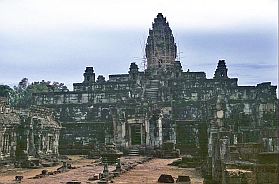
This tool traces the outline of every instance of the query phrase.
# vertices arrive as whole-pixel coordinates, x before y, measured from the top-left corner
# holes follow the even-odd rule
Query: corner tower
[[[168,22],[167,22],[165,17],[163,17],[162,13],[158,13],[157,17],[155,18],[153,23],[152,25],[152,29],[149,30],[149,35],[147,39],[147,42],[145,50],[146,54],[147,62],[147,69],[169,68],[174,66],[177,53],[177,47],[174,41],[174,38]]]
[[[224,79],[228,78],[227,71],[228,73],[228,70],[226,66],[225,60],[219,60],[217,67],[216,71],[215,69],[214,79]]]
[[[94,67],[86,67],[86,69],[83,75],[84,77],[84,81],[82,82],[86,83],[90,83],[95,82],[95,74],[93,68]]]

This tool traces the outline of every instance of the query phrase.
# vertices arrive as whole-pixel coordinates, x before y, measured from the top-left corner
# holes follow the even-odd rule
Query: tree
[[[66,86],[62,83],[56,82],[51,83],[51,81],[47,81],[43,80],[40,82],[32,82],[30,85],[27,78],[23,78],[19,83],[17,87],[16,85],[14,88],[15,94],[12,98],[14,99],[12,100],[13,104],[12,105],[16,107],[27,108],[32,105],[32,95],[33,93],[50,92],[54,92],[68,90]]]
[[[10,94],[14,93],[13,92],[13,89],[7,85],[0,85],[0,97],[5,97],[9,98]]]

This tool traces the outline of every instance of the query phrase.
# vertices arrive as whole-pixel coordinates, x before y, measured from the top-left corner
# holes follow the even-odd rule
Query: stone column
[[[4,131],[0,131],[0,160],[4,160],[3,159],[4,154],[3,156],[4,143]]]
[[[42,136],[40,132],[38,135],[38,140],[37,151],[38,153],[41,152],[42,148],[41,146],[42,144]]]
[[[8,144],[7,132],[5,132],[3,138],[3,151],[4,157],[8,152],[8,147],[9,149]]]
[[[162,118],[161,115],[157,121],[158,125],[158,137],[154,138],[157,140],[156,143],[157,145],[155,146],[161,146],[162,144]]]
[[[150,145],[150,139],[149,141],[150,137],[150,130],[149,127],[150,129],[149,125],[150,127],[149,122],[146,117],[145,122],[145,143],[146,145]]]
[[[34,140],[34,136],[33,127],[31,127],[29,133],[28,138],[29,136],[28,140],[29,138],[28,147],[28,154],[34,156],[35,156],[35,149]]]
[[[11,158],[15,158],[16,154],[15,156],[16,149],[16,145],[17,139],[16,141],[17,137],[15,129],[13,129],[13,133],[12,131],[10,135],[11,135],[11,141],[10,139],[11,143],[10,141],[11,146],[10,153]]]
[[[59,154],[58,150],[59,144],[59,131],[58,129],[55,133],[55,137],[54,148],[54,152],[55,154]]]
[[[217,183],[221,183],[222,175],[222,171],[220,155],[220,149],[218,133],[217,133],[213,136],[212,143],[212,177],[213,181]]]
[[[140,124],[140,128],[141,138],[141,146],[143,143],[143,126],[142,128],[143,124]]]
[[[103,178],[107,178],[109,176],[109,172],[108,165],[106,162],[104,165],[103,174]]]
[[[132,125],[128,124],[128,146],[131,146],[131,126]]]

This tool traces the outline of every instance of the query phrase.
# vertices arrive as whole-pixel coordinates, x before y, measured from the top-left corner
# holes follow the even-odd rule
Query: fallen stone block
[[[174,180],[172,176],[170,175],[165,174],[161,174],[161,175],[158,180],[158,183],[174,183]]]
[[[81,184],[81,182],[77,181],[70,181],[65,184]]]
[[[95,175],[89,178],[88,180],[90,181],[99,180],[100,179],[100,175],[99,174],[95,174]]]
[[[189,176],[179,175],[176,181],[176,183],[183,184],[191,184],[191,181]]]
[[[117,177],[120,176],[120,172],[112,172],[113,177]]]
[[[43,177],[44,176],[40,174],[35,176],[34,175],[33,179],[38,179]]]
[[[98,184],[108,184],[108,181],[106,180],[102,180],[98,181]]]
[[[57,174],[61,173],[61,171],[53,171],[53,174]]]
[[[41,176],[42,175],[48,175],[48,170],[42,170]]]
[[[54,172],[50,171],[52,172],[48,172],[48,175],[54,175]]]
[[[23,176],[15,176],[15,181],[21,181],[23,178]]]

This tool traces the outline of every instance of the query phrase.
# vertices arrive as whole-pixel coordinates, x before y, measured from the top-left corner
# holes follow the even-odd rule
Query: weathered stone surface
[[[45,163],[46,160],[50,164],[55,164],[57,161],[56,157],[58,154],[58,147],[59,141],[60,125],[54,118],[49,110],[45,108],[41,107],[33,107],[27,110],[11,110],[3,98],[0,102],[0,165],[8,162],[13,163],[17,166],[26,167],[39,167],[41,163]]]
[[[174,183],[174,180],[172,176],[171,175],[163,174],[158,178],[158,183]]]
[[[238,78],[229,77],[225,60],[219,60],[213,78],[207,78],[205,72],[197,72],[183,71],[181,62],[176,59],[177,50],[173,35],[168,23],[160,12],[155,19],[147,39],[146,49],[147,67],[144,71],[140,71],[135,63],[131,63],[129,70],[126,74],[119,74],[109,75],[108,81],[101,75],[95,81],[95,75],[93,67],[86,67],[83,83],[73,83],[73,91],[37,93],[33,95],[33,101],[35,105],[49,107],[55,109],[55,116],[61,123],[63,128],[61,132],[59,152],[71,154],[85,154],[93,150],[99,150],[102,145],[113,143],[123,152],[127,152],[144,147],[144,153],[153,152],[149,150],[161,149],[163,144],[169,141],[175,143],[182,153],[186,153],[201,159],[205,163],[207,170],[205,175],[218,183],[225,182],[225,172],[227,162],[236,161],[257,162],[257,155],[261,152],[274,152],[279,151],[278,140],[278,100],[276,94],[276,87],[269,82],[260,83],[255,86],[238,86]]]
[[[34,104],[54,108],[56,117],[61,121],[64,128],[61,133],[60,146],[61,151],[67,150],[68,154],[85,154],[103,144],[114,143],[119,147],[128,148],[135,145],[142,145],[154,147],[160,147],[164,141],[172,141],[184,153],[188,151],[207,154],[207,131],[213,119],[218,115],[223,117],[223,121],[218,121],[218,126],[228,127],[230,133],[226,134],[230,140],[239,143],[265,141],[266,146],[271,141],[274,146],[267,148],[274,150],[277,140],[269,136],[269,132],[276,130],[276,106],[277,102],[276,93],[276,87],[269,82],[262,83],[255,86],[241,86],[237,84],[238,79],[228,76],[228,69],[224,60],[219,61],[213,78],[209,80],[204,72],[183,72],[180,61],[176,61],[176,47],[171,29],[162,14],[158,14],[154,21],[147,40],[146,51],[148,68],[144,71],[139,71],[137,64],[131,63],[128,74],[120,74],[110,75],[108,81],[99,76],[96,82],[93,67],[87,67],[84,74],[84,82],[73,84],[74,91],[64,92],[50,92],[33,94]],[[216,110],[217,97],[221,95],[222,101],[219,106],[224,110]]]

